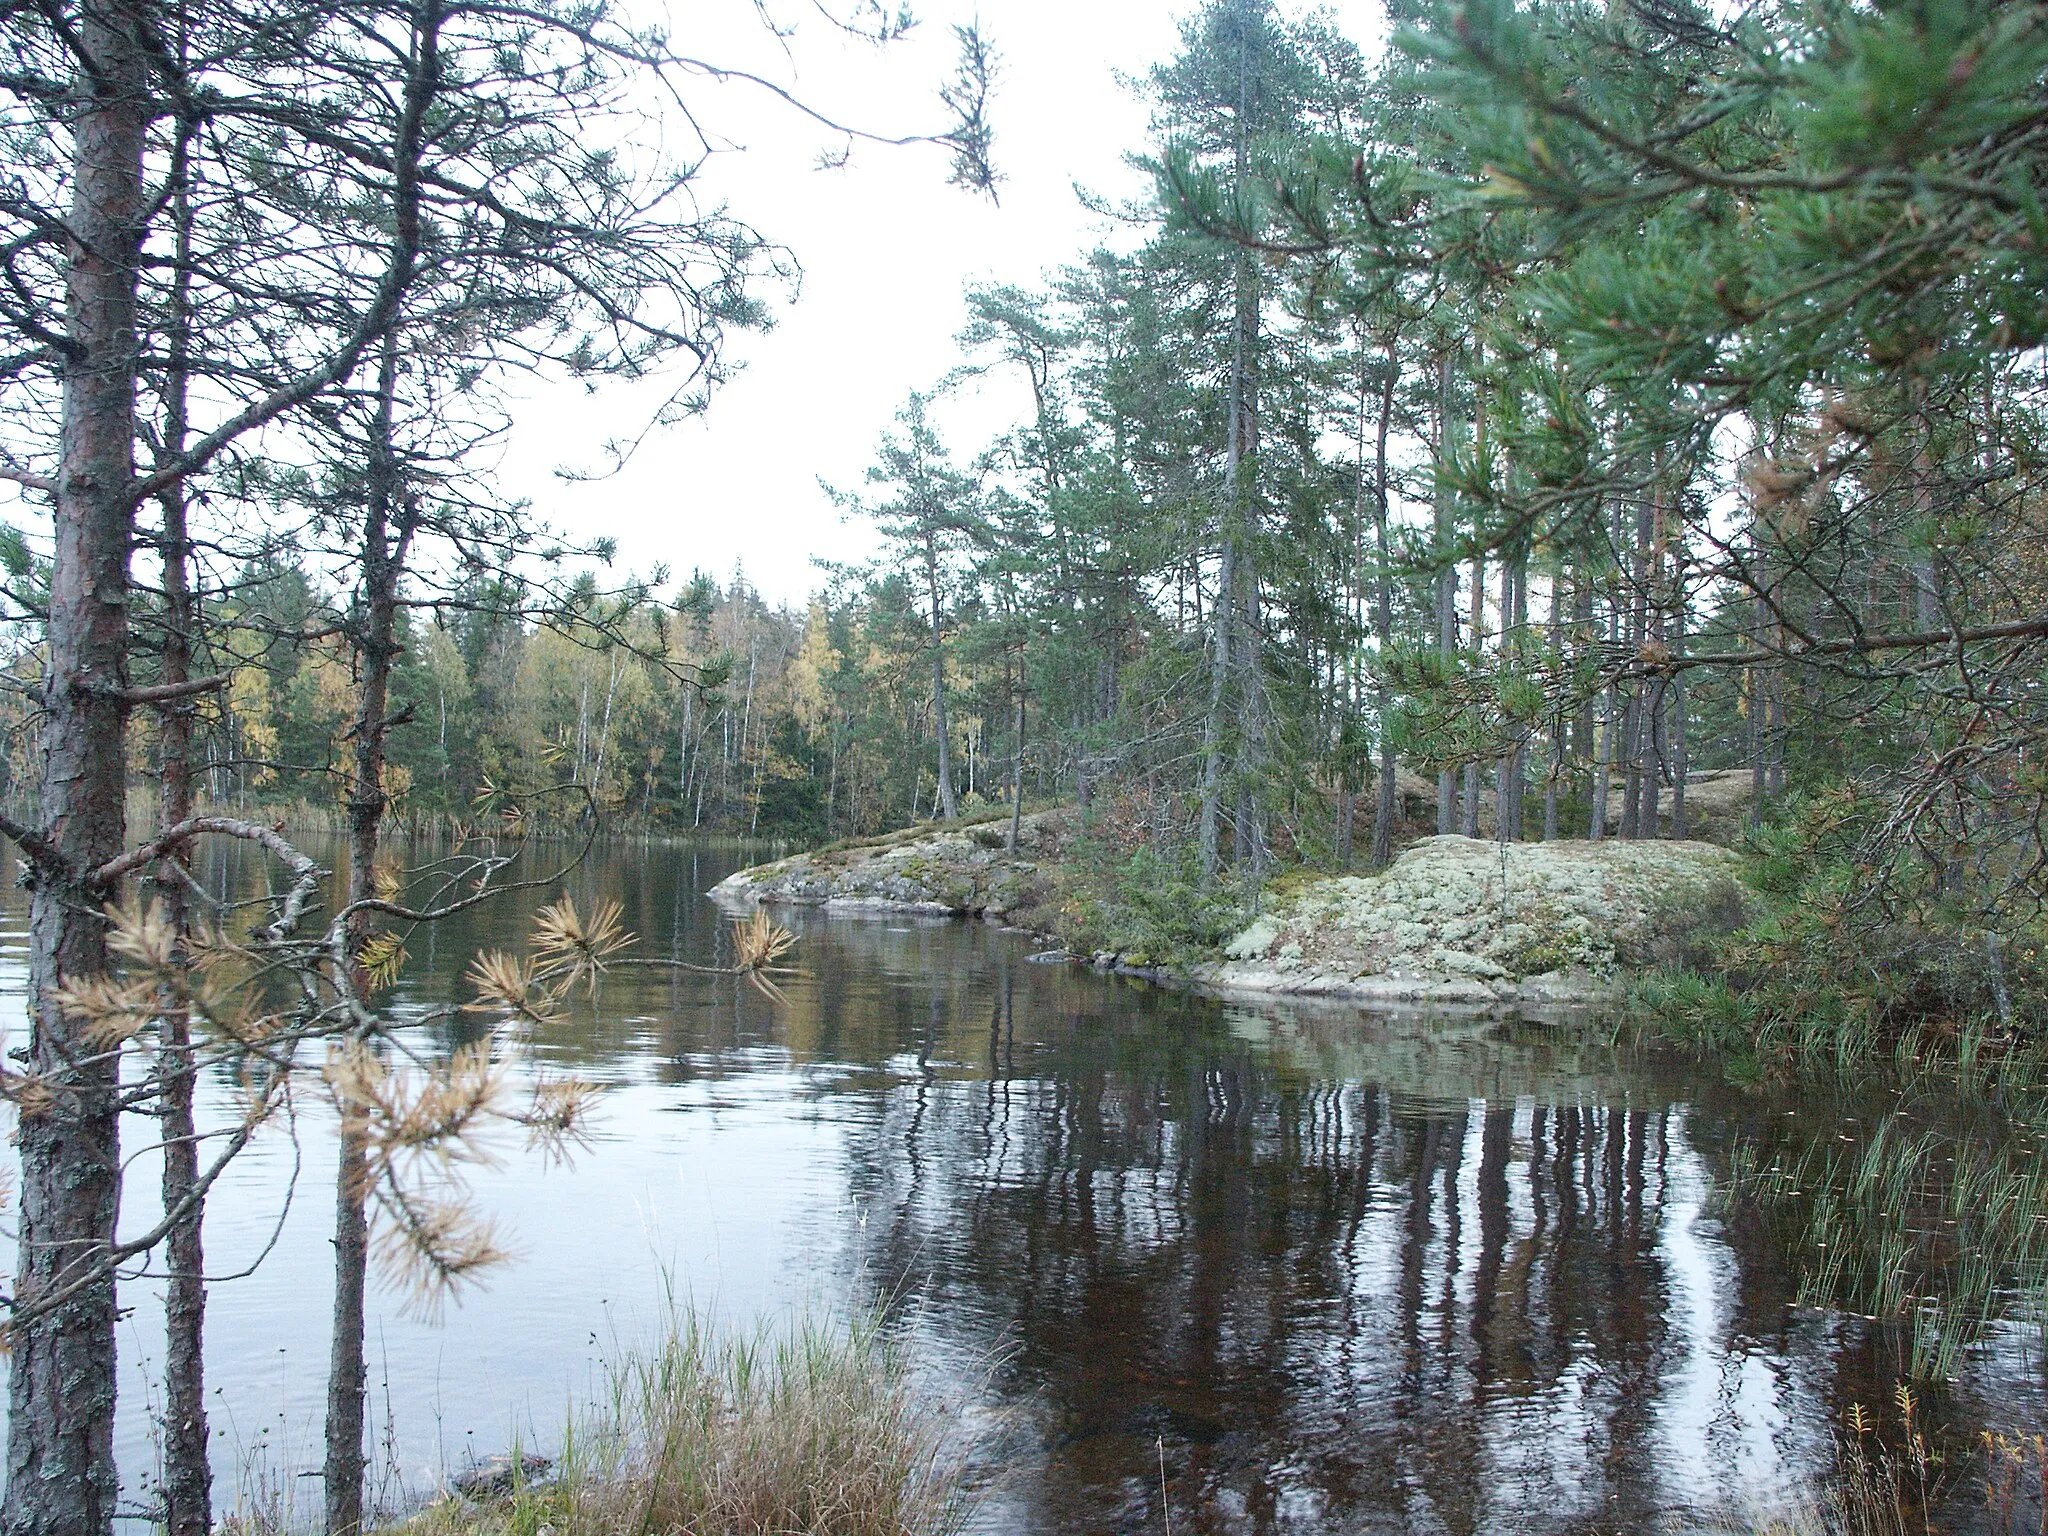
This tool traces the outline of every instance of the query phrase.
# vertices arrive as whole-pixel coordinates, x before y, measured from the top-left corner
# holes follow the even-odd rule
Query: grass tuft
[[[946,1536],[960,1529],[965,1511],[959,1470],[938,1416],[909,1388],[902,1361],[871,1320],[835,1328],[806,1320],[784,1335],[729,1338],[684,1314],[660,1346],[612,1368],[605,1402],[572,1422],[551,1475],[475,1502],[451,1494],[393,1530],[392,1536],[676,1536]]]

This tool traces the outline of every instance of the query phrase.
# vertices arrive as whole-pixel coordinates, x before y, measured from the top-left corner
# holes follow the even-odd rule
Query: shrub
[[[1714,1045],[1788,1063],[1793,1058],[1832,1058],[1845,1064],[1881,1050],[1920,1055],[2007,1048],[2048,1035],[2048,927],[2008,873],[1900,849],[1874,859],[1869,849],[1885,845],[1872,824],[1886,809],[1850,786],[1794,804],[1780,820],[1755,830],[1749,836],[1750,882],[1765,898],[1765,911],[1709,952],[1682,958],[1696,976],[1654,975],[1636,987],[1636,1002],[1664,1026]]]
[[[1059,936],[1068,949],[1082,953],[1113,951],[1131,964],[1179,967],[1211,958],[1244,923],[1243,907],[1234,890],[1202,889],[1196,852],[1187,846],[1164,854],[1147,845],[1121,858],[1097,842],[1076,845],[1058,918]]]

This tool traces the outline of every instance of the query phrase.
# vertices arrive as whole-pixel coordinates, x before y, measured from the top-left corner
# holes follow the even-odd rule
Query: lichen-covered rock
[[[927,826],[882,839],[800,855],[735,873],[709,893],[723,905],[744,906],[758,903],[817,906],[830,910],[965,915],[1002,919],[1030,905],[1039,890],[1039,862],[1056,857],[1062,840],[1070,834],[1071,812],[1053,811],[1022,817],[1016,854],[1006,853],[1007,817],[961,826]]]
[[[1752,900],[1739,879],[1739,859],[1726,849],[1700,842],[1622,841],[1509,844],[1440,835],[1415,844],[1380,875],[1318,879],[1275,898],[1265,913],[1228,945],[1226,962],[1199,970],[1196,979],[1219,990],[1334,995],[1381,1001],[1514,1002],[1594,1000],[1616,992],[1623,973],[1640,967],[1705,961],[1714,942],[1745,920]]]

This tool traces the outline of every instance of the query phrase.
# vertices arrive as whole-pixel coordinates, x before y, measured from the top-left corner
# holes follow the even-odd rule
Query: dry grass
[[[612,1369],[607,1401],[572,1425],[550,1476],[479,1503],[450,1495],[396,1529],[397,1536],[681,1536],[952,1536],[965,1513],[958,1471],[938,1417],[910,1391],[900,1359],[870,1323],[839,1329],[806,1321],[784,1335],[734,1339],[717,1335],[694,1317],[683,1317],[659,1348]]]
[[[1974,1447],[1955,1447],[1952,1461],[1933,1445],[1920,1424],[1917,1397],[1902,1384],[1895,1393],[1886,1436],[1880,1437],[1872,1414],[1853,1405],[1838,1441],[1833,1475],[1804,1501],[1791,1506],[1690,1525],[1685,1536],[1935,1536],[1959,1516],[1965,1528],[1991,1536],[2048,1536],[2048,1438],[2038,1434],[1983,1431]],[[1962,1511],[1980,1495],[1982,1511],[1972,1516]]]

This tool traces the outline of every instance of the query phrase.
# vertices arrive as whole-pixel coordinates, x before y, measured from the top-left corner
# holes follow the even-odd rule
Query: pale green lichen
[[[726,879],[710,894],[732,905],[760,902],[823,906],[845,910],[891,911],[1002,916],[1030,903],[1035,893],[1037,865],[1032,857],[1055,846],[1066,825],[1059,813],[1040,813],[1022,818],[1017,855],[1004,852],[1009,830],[1007,821],[959,829],[939,828],[907,840],[896,834],[868,845],[846,846],[744,870]]]
[[[1226,947],[1230,961],[1211,979],[1279,988],[1290,980],[1325,991],[1345,977],[1360,982],[1431,978],[1508,992],[1524,979],[1571,977],[1594,982],[1634,967],[1681,963],[1742,921],[1750,900],[1739,880],[1739,860],[1725,849],[1697,842],[1629,841],[1502,844],[1453,836],[1426,839],[1407,850],[1381,875],[1322,879],[1294,888]]]

